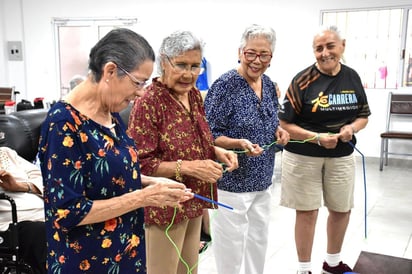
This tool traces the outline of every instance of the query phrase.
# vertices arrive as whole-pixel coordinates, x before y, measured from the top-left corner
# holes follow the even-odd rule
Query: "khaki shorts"
[[[289,152],[285,150],[282,153],[281,193],[281,198],[280,205],[302,211],[315,210],[322,206],[322,196],[325,206],[329,209],[338,212],[348,212],[354,205],[355,159],[352,153],[348,156],[333,158],[314,157],[301,155]]]

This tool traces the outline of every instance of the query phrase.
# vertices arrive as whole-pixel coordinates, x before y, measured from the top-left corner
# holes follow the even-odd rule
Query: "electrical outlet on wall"
[[[8,46],[8,60],[13,61],[21,61],[23,60],[22,43],[21,41],[9,41],[7,42]]]

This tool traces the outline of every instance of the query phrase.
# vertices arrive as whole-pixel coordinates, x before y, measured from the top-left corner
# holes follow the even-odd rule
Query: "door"
[[[88,72],[88,57],[90,50],[98,40],[114,28],[119,27],[125,27],[133,29],[137,23],[137,19],[133,18],[103,18],[84,18],[80,19],[76,18],[54,18],[53,20],[55,39],[55,44],[58,75],[58,79],[60,94],[60,98],[64,97],[70,90],[70,81],[75,78],[86,77]]]

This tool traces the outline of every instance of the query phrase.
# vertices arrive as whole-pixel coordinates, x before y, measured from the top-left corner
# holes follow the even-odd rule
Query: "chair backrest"
[[[5,113],[4,108],[5,102],[13,100],[14,92],[14,87],[0,87],[0,113]]]
[[[412,114],[412,94],[392,94],[391,99],[391,113],[396,114]]]
[[[404,116],[408,116],[412,117],[412,94],[396,94],[392,92],[389,93],[388,104],[388,113],[387,117],[386,130],[389,131],[391,126],[391,119],[392,119],[394,115]]]
[[[0,114],[0,131],[5,135],[0,138],[0,146],[6,146],[16,150],[19,155],[31,162],[35,160],[38,148],[40,129],[42,123],[47,115],[47,109],[30,109],[11,113],[8,115]]]

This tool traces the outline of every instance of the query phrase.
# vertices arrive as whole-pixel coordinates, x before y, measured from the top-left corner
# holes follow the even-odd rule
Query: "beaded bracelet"
[[[181,170],[182,160],[180,159],[178,160],[177,160],[176,164],[175,175],[176,181],[177,181],[181,182],[183,178],[182,179]]]

